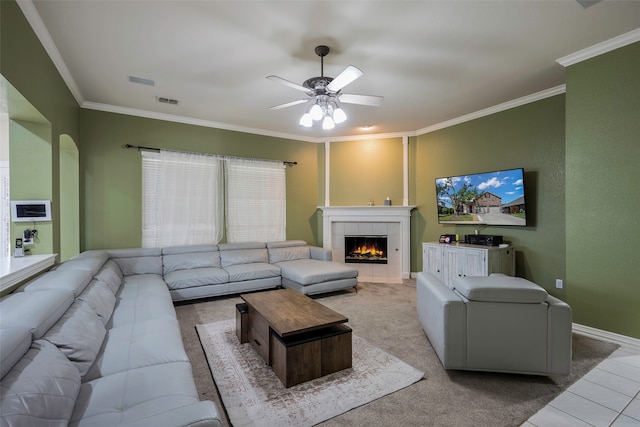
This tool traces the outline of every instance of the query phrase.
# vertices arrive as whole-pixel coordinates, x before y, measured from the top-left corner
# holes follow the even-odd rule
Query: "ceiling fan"
[[[363,75],[362,71],[355,66],[349,65],[336,78],[326,77],[323,73],[323,60],[330,50],[328,46],[320,45],[315,48],[315,53],[321,58],[321,72],[319,77],[309,78],[300,85],[290,81],[274,75],[266,76],[269,80],[280,83],[307,94],[307,98],[301,99],[270,107],[270,109],[276,110],[304,103],[312,104],[301,117],[299,124],[305,127],[312,127],[314,121],[322,121],[322,129],[332,129],[336,124],[344,122],[347,117],[338,102],[371,106],[380,106],[383,100],[382,96],[347,94],[340,92],[344,87]]]

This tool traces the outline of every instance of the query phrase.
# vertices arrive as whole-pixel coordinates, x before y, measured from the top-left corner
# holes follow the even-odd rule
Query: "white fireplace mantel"
[[[410,278],[410,226],[411,212],[416,206],[317,206],[323,213],[323,248],[333,250],[332,235],[332,224],[342,222],[373,223],[371,222],[394,223],[399,223],[401,228],[402,277],[406,279]]]

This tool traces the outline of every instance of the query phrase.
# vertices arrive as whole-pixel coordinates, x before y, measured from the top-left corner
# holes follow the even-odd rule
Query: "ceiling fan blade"
[[[350,65],[345,69],[327,85],[327,89],[332,92],[337,92],[355,80],[363,75],[363,72],[355,66]]]
[[[270,109],[275,110],[281,109],[307,102],[310,100],[308,99],[300,99],[302,100],[298,100],[270,107]]]
[[[274,75],[271,75],[266,77],[266,79],[279,83],[300,91],[307,93],[312,93],[311,89],[305,87],[301,85],[295,83]]]
[[[381,106],[383,101],[384,97],[380,96],[365,95],[347,94],[339,94],[338,97],[339,101],[345,103],[373,106],[377,107]]]

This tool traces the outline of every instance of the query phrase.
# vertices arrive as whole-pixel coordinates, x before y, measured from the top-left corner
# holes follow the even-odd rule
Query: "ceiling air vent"
[[[178,105],[178,100],[164,97],[157,97],[157,101],[161,103],[164,103],[172,105]]]
[[[129,75],[128,78],[129,82],[141,84],[149,86],[155,86],[155,81],[150,79],[139,77]]]

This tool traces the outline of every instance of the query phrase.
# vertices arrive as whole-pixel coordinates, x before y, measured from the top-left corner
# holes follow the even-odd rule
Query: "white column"
[[[409,141],[408,136],[403,136],[403,206],[408,206],[409,202],[409,155],[408,157],[409,149]]]
[[[324,206],[330,206],[330,142],[326,140],[325,145],[325,199]]]

